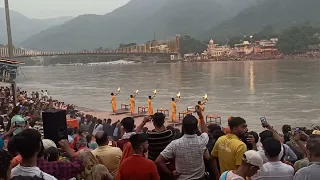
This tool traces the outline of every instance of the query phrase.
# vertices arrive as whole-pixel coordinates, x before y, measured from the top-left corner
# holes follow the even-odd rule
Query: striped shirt
[[[157,160],[156,159],[160,154],[172,140],[173,134],[171,130],[165,130],[161,132],[157,132],[154,130],[147,132],[148,138],[148,142],[149,146],[148,149],[148,158],[153,161]]]

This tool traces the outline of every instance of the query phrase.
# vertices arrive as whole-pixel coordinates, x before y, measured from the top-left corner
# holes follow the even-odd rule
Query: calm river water
[[[314,124],[320,124],[320,60],[274,60],[268,61],[223,62],[203,63],[152,64],[115,65],[95,66],[43,67],[22,67],[25,77],[20,73],[17,82],[19,87],[30,92],[46,88],[54,98],[83,107],[106,111],[110,111],[110,93],[114,92],[116,88],[121,87],[122,91],[117,98],[117,104],[120,109],[120,103],[129,103],[129,96],[137,89],[141,90],[136,99],[136,106],[147,105],[147,96],[153,94],[153,90],[157,88],[158,94],[153,102],[154,109],[162,107],[171,108],[171,98],[181,91],[181,99],[178,105],[178,110],[185,110],[187,106],[194,106],[207,92],[209,99],[206,108],[206,113],[221,114],[226,125],[226,118],[231,115],[240,116],[246,119],[251,128],[260,128],[259,116],[265,116],[272,125],[279,127],[286,123],[298,126],[310,126]]]

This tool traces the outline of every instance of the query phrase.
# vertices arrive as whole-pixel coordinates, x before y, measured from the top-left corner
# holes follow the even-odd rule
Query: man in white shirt
[[[22,159],[21,163],[14,168],[12,169],[11,174],[12,179],[20,179],[20,177],[36,177],[41,178],[45,180],[56,180],[56,178],[40,170],[37,166],[37,157],[40,151],[42,146],[41,141],[41,135],[37,130],[31,129],[26,129],[21,132],[17,135],[15,136],[14,143],[17,149],[17,150],[22,157]]]
[[[264,151],[266,156],[268,160],[268,162],[263,165],[262,169],[258,171],[256,175],[251,178],[253,180],[291,180],[293,179],[294,171],[293,167],[290,166],[281,162],[278,157],[281,151],[281,145],[280,141],[277,140],[272,137],[266,139],[262,142]]]
[[[102,121],[100,118],[98,121],[97,119],[97,124],[94,125],[94,129],[93,130],[92,135],[95,136],[97,132],[102,131],[103,131],[103,128]]]
[[[309,164],[308,166],[298,170],[294,177],[294,180],[315,180],[320,179],[320,135],[319,135],[314,134],[310,136],[306,146],[308,159],[310,163]]]
[[[204,157],[206,156],[210,157],[206,147],[209,141],[208,130],[201,113],[198,113],[202,133],[199,137],[196,133],[198,130],[198,119],[191,115],[187,115],[183,120],[182,126],[185,132],[185,134],[179,139],[173,141],[162,151],[158,157],[155,162],[158,166],[161,171],[167,175],[173,177],[177,177],[177,180],[204,179],[205,173]],[[176,171],[172,172],[168,169],[166,165],[166,161],[174,158],[176,167]]]
[[[259,169],[263,167],[263,160],[261,156],[257,152],[253,150],[248,150],[250,151],[245,152],[243,156],[242,162],[238,169],[231,171],[227,171],[222,174],[220,178],[220,180],[244,180],[247,178],[245,177],[250,177],[256,174]]]

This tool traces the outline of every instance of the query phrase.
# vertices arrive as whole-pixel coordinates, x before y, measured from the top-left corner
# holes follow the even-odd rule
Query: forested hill
[[[263,0],[252,6],[244,10],[234,17],[219,24],[205,34],[202,38],[207,39],[211,37],[217,39],[225,39],[229,36],[233,36],[244,35],[250,36],[250,35],[260,31],[264,27],[270,25],[273,27],[276,32],[285,28],[299,24],[308,22],[313,25],[320,25],[320,0]]]
[[[214,25],[232,17],[244,8],[250,5],[253,0],[241,0],[241,5],[237,6],[239,0],[228,0],[225,2],[221,0],[132,0],[127,4],[112,12],[102,16],[94,15],[82,15],[62,25],[51,28],[31,37],[21,44],[23,47],[35,49],[39,49],[53,51],[80,51],[84,49],[91,49],[100,47],[109,48],[113,48],[118,47],[121,42],[125,44],[129,42],[142,43],[153,39],[154,31],[156,35],[156,39],[165,40],[170,36],[174,36],[178,33],[191,35],[195,36],[211,29]],[[236,5],[231,3],[236,1]]]

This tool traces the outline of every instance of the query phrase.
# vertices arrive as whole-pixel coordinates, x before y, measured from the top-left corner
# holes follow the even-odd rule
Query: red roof
[[[14,60],[1,58],[0,61],[0,63],[12,64],[16,65],[23,64],[25,63]]]

